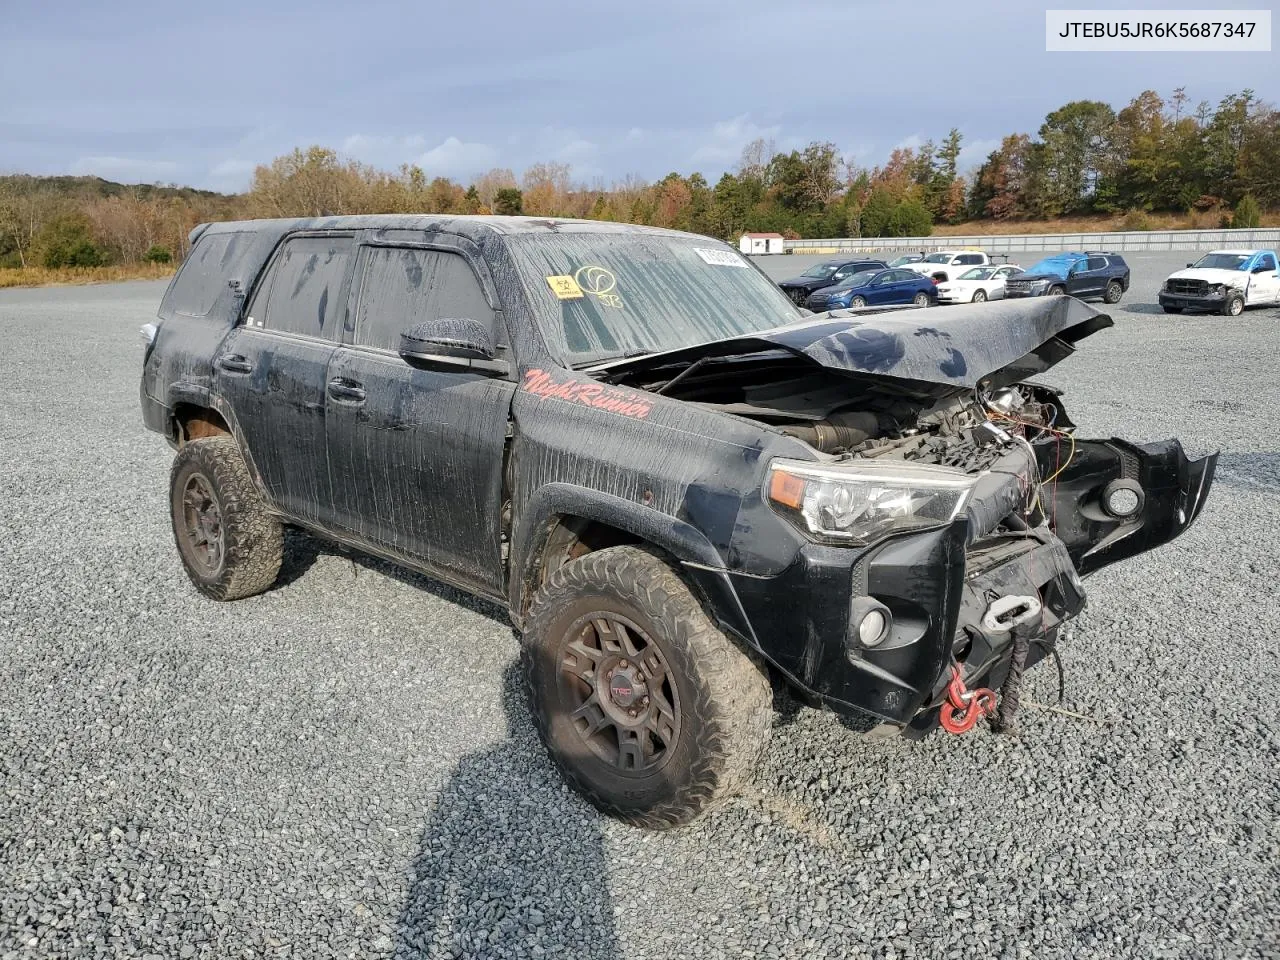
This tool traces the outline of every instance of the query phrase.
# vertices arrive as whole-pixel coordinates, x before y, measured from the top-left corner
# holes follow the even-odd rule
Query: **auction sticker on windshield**
[[[569,299],[579,299],[584,297],[583,291],[573,276],[564,275],[546,276],[546,281],[557,298],[562,300]]]
[[[747,268],[747,264],[737,255],[729,251],[703,248],[693,248],[695,253],[705,262],[713,265]]]

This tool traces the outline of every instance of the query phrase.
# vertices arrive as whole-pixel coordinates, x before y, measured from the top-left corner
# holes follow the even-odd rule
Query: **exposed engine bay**
[[[1074,426],[1062,409],[1059,392],[1045,386],[1021,383],[990,389],[981,384],[972,390],[913,388],[805,368],[799,377],[787,360],[714,361],[669,380],[642,384],[649,389],[767,424],[839,459],[852,457],[922,462],[987,475],[975,490],[969,508],[974,539],[989,534],[1001,526],[1022,531],[1043,521],[1038,494],[1042,478],[1035,444],[1052,443],[1056,459],[1060,448],[1069,444]]]

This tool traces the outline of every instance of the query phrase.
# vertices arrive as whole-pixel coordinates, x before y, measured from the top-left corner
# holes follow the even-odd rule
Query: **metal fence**
[[[1280,246],[1280,229],[1274,228],[1243,229],[1099,232],[1091,233],[982,236],[961,236],[850,238],[784,241],[784,252],[798,254],[816,254],[890,250],[929,251],[951,249],[974,248],[993,253],[1006,252],[1053,252],[1075,250],[1101,250],[1121,252],[1160,251],[1194,251],[1220,248],[1275,249]]]

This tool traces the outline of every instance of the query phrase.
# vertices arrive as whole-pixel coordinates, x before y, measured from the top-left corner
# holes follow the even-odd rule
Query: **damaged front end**
[[[743,501],[732,551],[738,558],[769,552],[758,543],[780,519],[795,549],[782,569],[761,574],[748,560],[720,571],[697,571],[708,596],[717,596],[716,576],[730,588],[736,610],[722,617],[813,700],[845,713],[866,712],[918,736],[939,724],[959,733],[994,699],[973,688],[995,687],[1050,654],[1067,624],[1085,608],[1084,575],[1172,540],[1198,517],[1212,481],[1217,455],[1189,461],[1176,440],[1143,445],[1116,439],[1080,440],[1056,390],[1024,381],[1072,353],[1076,341],[1112,323],[1107,316],[1067,297],[955,308],[938,327],[921,327],[917,311],[880,316],[826,316],[732,347],[716,344],[714,354],[633,365],[617,379],[762,423],[807,445],[807,456],[771,459],[757,499]]]

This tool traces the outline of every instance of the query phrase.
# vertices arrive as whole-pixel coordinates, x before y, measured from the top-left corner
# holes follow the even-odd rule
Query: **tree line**
[[[845,159],[832,142],[813,142],[800,150],[781,151],[764,139],[747,144],[736,167],[712,185],[701,173],[671,173],[653,184],[632,176],[609,185],[576,183],[566,163],[537,163],[517,177],[510,169],[494,168],[465,185],[409,164],[391,172],[345,158],[322,146],[298,149],[257,168],[249,191],[232,196],[174,186],[115,184],[92,177],[0,176],[0,266],[93,266],[110,263],[169,262],[186,256],[186,235],[197,222],[219,219],[409,212],[522,214],[635,222],[734,239],[743,231],[768,231],[796,237],[928,235],[936,224],[984,220],[1008,222],[1078,215],[1125,214],[1125,226],[1142,230],[1147,212],[1193,213],[1201,226],[1256,226],[1261,210],[1280,207],[1280,113],[1249,90],[1192,107],[1183,87],[1167,98],[1146,90],[1118,111],[1101,101],[1073,101],[1049,113],[1035,134],[1010,134],[974,170],[959,169],[964,136],[954,128],[938,141],[895,149],[884,164],[867,169]]]

